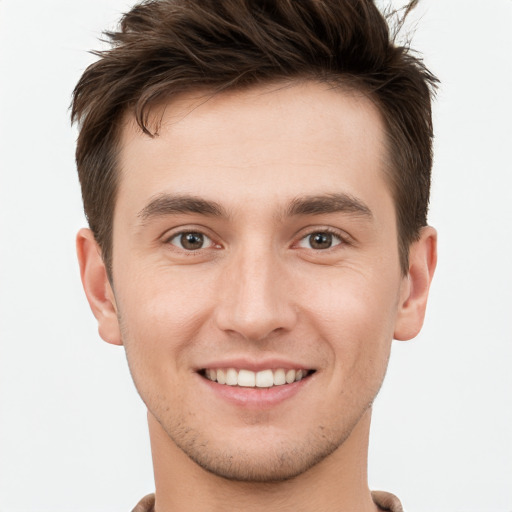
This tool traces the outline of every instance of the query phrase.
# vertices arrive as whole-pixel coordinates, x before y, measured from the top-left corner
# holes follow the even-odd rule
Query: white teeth
[[[240,370],[238,374],[238,385],[244,387],[254,387],[255,385],[255,374],[253,371],[245,370]]]
[[[225,372],[223,369],[218,369],[217,372],[217,382],[220,384],[224,384],[226,383],[226,379]]]
[[[284,385],[286,382],[285,372],[284,369],[279,369],[274,371],[273,377],[273,381],[274,385]]]
[[[226,375],[226,383],[227,385],[236,386],[238,383],[238,372],[233,368],[231,368],[227,370]]]
[[[210,380],[221,384],[225,384],[231,386],[267,388],[287,384],[299,381],[308,375],[308,370],[298,369],[299,370],[291,369],[268,369],[257,372],[244,369],[237,370],[234,368],[223,368],[215,369],[209,368],[204,370],[204,375]]]
[[[286,372],[285,380],[286,378],[286,383],[289,384],[295,381],[295,378],[296,374],[295,370],[291,369]]]
[[[265,370],[257,372],[256,375],[256,387],[269,387],[273,386],[273,374],[272,370],[268,369],[270,370]]]

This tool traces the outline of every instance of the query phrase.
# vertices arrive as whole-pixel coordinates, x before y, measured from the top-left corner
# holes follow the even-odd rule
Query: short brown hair
[[[121,117],[132,112],[144,133],[154,136],[147,125],[150,107],[161,100],[170,100],[179,93],[206,88],[214,94],[225,90],[284,80],[309,79],[342,85],[364,91],[378,107],[386,125],[390,164],[389,180],[396,207],[400,262],[403,272],[407,273],[409,247],[427,221],[432,161],[432,143],[431,96],[438,81],[408,47],[395,44],[386,20],[372,0],[148,0],[137,5],[121,18],[119,31],[105,33],[112,44],[112,49],[94,53],[101,58],[88,67],[74,89],[71,118],[80,125],[76,158],[86,216],[101,250],[109,275],[112,271],[112,226],[117,186],[117,150]],[[412,1],[406,11],[416,3]]]

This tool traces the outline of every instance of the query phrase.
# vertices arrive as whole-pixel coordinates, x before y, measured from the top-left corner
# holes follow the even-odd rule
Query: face
[[[370,406],[382,382],[407,283],[400,270],[395,211],[385,175],[384,127],[379,113],[367,98],[313,82],[222,94],[208,100],[196,95],[184,96],[155,112],[155,117],[162,120],[157,138],[143,135],[130,118],[124,126],[120,154],[120,181],[113,226],[113,301],[133,380],[151,415],[180,449],[205,469],[228,478],[255,481],[285,479],[304,472],[341,447]],[[103,334],[113,342],[116,335]]]

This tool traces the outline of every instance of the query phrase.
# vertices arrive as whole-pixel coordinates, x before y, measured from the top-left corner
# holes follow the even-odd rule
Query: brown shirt
[[[382,511],[395,512],[404,512],[401,504],[398,498],[392,494],[382,491],[372,491],[372,497],[374,501]],[[154,494],[149,494],[142,499],[131,512],[154,512],[155,496]]]

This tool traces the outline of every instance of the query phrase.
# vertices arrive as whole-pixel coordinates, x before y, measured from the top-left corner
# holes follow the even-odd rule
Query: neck
[[[148,418],[156,486],[156,512],[167,512],[177,510],[181,512],[214,512],[226,510],[226,503],[233,510],[242,510],[246,512],[261,511],[267,506],[269,510],[283,512],[300,510],[306,512],[347,512],[356,510],[360,512],[374,512],[379,510],[373,502],[367,483],[367,456],[371,410],[369,409],[362,417],[350,435],[340,447],[322,461],[304,473],[294,478],[283,482],[261,483],[231,481],[208,472],[196,464],[176,446],[153,416],[148,412]]]

